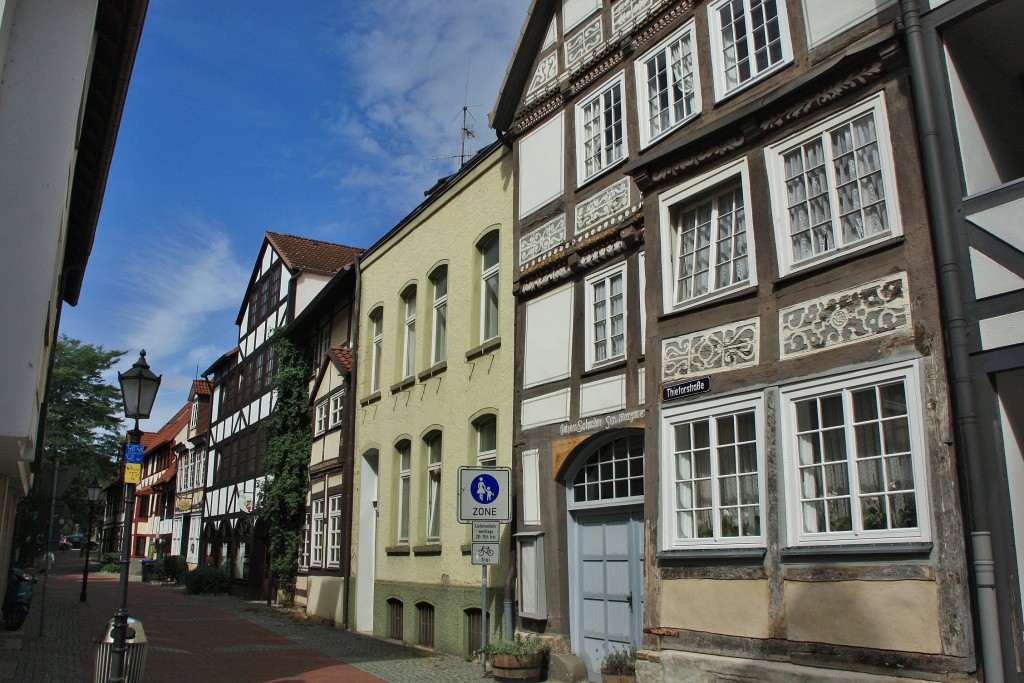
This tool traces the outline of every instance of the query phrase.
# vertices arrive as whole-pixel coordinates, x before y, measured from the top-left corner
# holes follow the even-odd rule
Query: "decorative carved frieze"
[[[527,97],[532,95],[543,87],[556,79],[558,75],[558,54],[556,50],[543,59],[538,66],[527,92]]]
[[[790,358],[810,354],[882,335],[891,334],[911,326],[911,316],[907,274],[902,273],[783,309],[779,313],[780,335],[780,358]]]
[[[678,4],[644,29],[644,30],[633,38],[633,48],[638,48],[655,36],[664,28],[682,14],[689,11],[693,6],[693,0],[687,0]],[[635,14],[629,29],[639,26],[652,17],[665,5],[670,4],[668,0],[656,0],[645,14]],[[617,36],[621,35],[617,30],[613,33]],[[615,26],[613,16],[613,27]]]
[[[760,126],[762,130],[766,131],[783,126],[787,123],[828,104],[842,97],[851,91],[856,90],[871,82],[880,78],[885,72],[885,67],[882,60],[877,60],[858,72],[852,73],[799,103],[784,110],[778,114],[761,122]]]
[[[759,355],[759,322],[757,317],[714,328],[708,329],[664,340],[662,344],[662,381],[669,381],[726,371],[757,364]]]
[[[520,248],[519,261],[521,267],[527,262],[547,253],[565,241],[566,233],[566,216],[563,214],[520,238]]]
[[[656,3],[655,0],[621,0],[612,6],[612,36],[619,36],[632,30],[634,25],[650,14],[654,6],[663,4],[664,0]]]
[[[602,190],[592,197],[577,204],[575,212],[575,228],[574,232],[578,234],[622,211],[630,205],[630,183],[627,177],[622,179]]]
[[[583,63],[587,56],[601,48],[604,42],[602,18],[599,16],[565,42],[566,60],[567,67],[571,69],[578,65]]]
[[[535,124],[553,112],[561,109],[564,104],[564,97],[553,87],[546,92],[552,92],[552,97],[543,103],[538,95],[534,108],[521,114],[519,119],[513,124],[513,130],[516,135],[520,135]]]

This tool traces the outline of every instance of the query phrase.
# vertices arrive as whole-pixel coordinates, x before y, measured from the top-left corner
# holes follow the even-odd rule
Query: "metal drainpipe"
[[[984,453],[979,434],[974,400],[968,340],[968,323],[964,310],[958,254],[951,217],[952,210],[943,199],[951,185],[942,160],[937,116],[931,94],[945,91],[932,82],[929,69],[930,62],[921,27],[919,0],[899,0],[911,72],[927,190],[927,198],[933,230],[933,239],[954,393],[954,413],[959,433],[968,504],[975,587],[978,610],[984,680],[994,683],[1003,681],[1002,648],[1000,633],[988,503],[990,499],[986,485]]]

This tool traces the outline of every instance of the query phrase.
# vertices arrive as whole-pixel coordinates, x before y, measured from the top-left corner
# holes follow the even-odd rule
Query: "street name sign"
[[[459,489],[458,522],[469,523],[480,521],[502,522],[507,523],[511,521],[511,506],[512,492],[510,468],[482,467],[459,467]]]

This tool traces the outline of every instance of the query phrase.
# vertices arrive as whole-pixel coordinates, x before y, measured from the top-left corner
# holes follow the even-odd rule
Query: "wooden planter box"
[[[541,652],[529,655],[518,656],[512,655],[492,655],[492,673],[495,681],[514,682],[538,682],[542,673],[545,653]]]
[[[602,678],[602,683],[635,683],[636,679],[635,674],[611,674],[602,672],[601,676]]]

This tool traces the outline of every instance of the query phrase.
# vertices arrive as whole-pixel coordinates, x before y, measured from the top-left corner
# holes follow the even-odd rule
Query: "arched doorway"
[[[356,630],[362,632],[373,632],[374,591],[376,555],[377,510],[378,486],[378,449],[372,449],[365,452],[362,457],[360,476],[359,521],[358,532],[359,536],[356,585]]]
[[[584,444],[565,477],[569,542],[570,628],[572,648],[586,664],[590,681],[600,681],[600,665],[605,655],[612,650],[640,646],[643,620],[644,527],[643,520],[644,436],[642,430],[620,430],[594,437]]]

